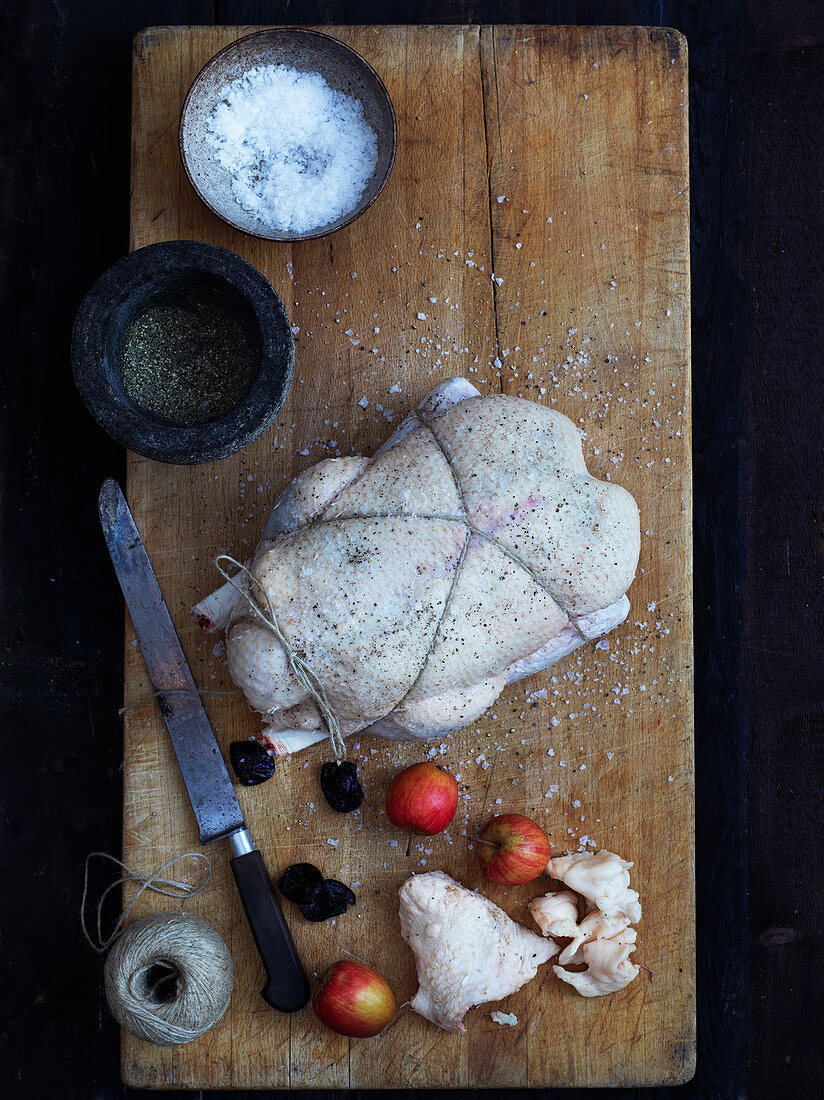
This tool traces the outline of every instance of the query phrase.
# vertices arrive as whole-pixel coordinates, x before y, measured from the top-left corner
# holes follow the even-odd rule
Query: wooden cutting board
[[[210,560],[222,548],[241,558],[252,551],[273,501],[292,477],[323,457],[373,451],[433,384],[462,373],[483,391],[517,394],[561,409],[580,427],[591,472],[629,487],[641,507],[642,550],[629,619],[613,635],[508,690],[481,724],[434,745],[436,758],[460,776],[462,802],[449,834],[407,846],[381,811],[386,787],[400,767],[427,756],[428,747],[353,738],[368,798],[362,814],[336,816],[317,787],[323,745],[278,763],[275,780],[237,795],[273,876],[302,859],[353,885],[358,907],[336,921],[309,925],[286,903],[294,937],[311,973],[351,953],[385,973],[403,1005],[416,989],[412,957],[398,935],[397,889],[410,873],[440,868],[488,896],[528,926],[527,900],[549,888],[547,882],[506,890],[483,881],[468,839],[492,812],[519,811],[537,818],[560,850],[608,848],[631,860],[644,907],[636,959],[650,968],[622,993],[587,1001],[556,979],[550,967],[499,1007],[518,1016],[514,1028],[493,1024],[487,1005],[469,1015],[466,1035],[443,1033],[408,1009],[377,1039],[353,1042],[322,1029],[310,1008],[289,1018],[261,1000],[262,972],[231,878],[225,844],[212,847],[213,881],[186,909],[213,922],[235,957],[236,983],[230,1010],[213,1031],[184,1047],[160,1049],[123,1034],[122,1075],[130,1085],[162,1088],[531,1087],[676,1083],[692,1075],[695,1058],[690,380],[686,45],[677,33],[663,29],[520,26],[323,27],[361,53],[383,77],[397,110],[399,139],[396,164],[383,196],[361,219],[330,237],[297,245],[268,243],[234,232],[202,206],[183,175],[177,148],[178,117],[189,83],[214,52],[253,27],[149,28],[135,39],[131,247],[178,237],[211,241],[246,256],[274,283],[296,327],[297,365],[292,393],[276,425],[246,452],[208,466],[175,468],[129,455],[128,495],[195,676],[203,690],[231,688],[218,645],[195,628],[188,608],[219,582]],[[128,711],[125,724],[124,859],[149,869],[198,845],[196,829],[158,709],[152,701]],[[259,723],[235,695],[205,698],[221,749],[254,733]],[[126,632],[126,701],[141,699],[150,689],[129,623]],[[134,915],[170,907],[165,898],[144,895]]]

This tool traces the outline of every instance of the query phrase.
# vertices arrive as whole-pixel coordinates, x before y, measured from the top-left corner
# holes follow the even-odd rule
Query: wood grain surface
[[[208,466],[176,468],[129,456],[128,496],[198,683],[206,690],[232,686],[214,642],[198,634],[187,609],[217,583],[210,558],[222,548],[240,557],[251,551],[278,492],[301,470],[331,454],[370,453],[434,383],[460,373],[486,392],[508,392],[552,404],[580,425],[590,471],[629,487],[641,508],[642,554],[628,621],[599,648],[590,646],[507,692],[480,725],[444,741],[437,758],[459,774],[463,799],[450,835],[412,844],[411,857],[381,811],[390,776],[428,749],[353,739],[368,795],[362,814],[339,818],[324,803],[317,784],[322,745],[281,763],[272,783],[238,792],[249,825],[273,874],[300,858],[353,885],[360,903],[337,922],[310,926],[286,907],[308,970],[317,973],[348,951],[387,974],[402,1004],[415,990],[413,962],[397,932],[397,888],[410,872],[442,868],[528,924],[526,902],[549,885],[506,890],[483,883],[467,838],[492,811],[515,810],[537,817],[559,848],[607,847],[632,860],[644,907],[636,958],[652,970],[616,996],[586,1001],[556,980],[549,968],[500,1007],[519,1016],[513,1029],[492,1024],[486,1007],[470,1014],[466,1036],[442,1033],[407,1009],[379,1039],[351,1042],[322,1029],[310,1009],[288,1018],[271,1011],[258,995],[263,976],[221,846],[209,850],[215,873],[208,891],[186,906],[218,927],[236,960],[236,986],[230,1010],[213,1032],[182,1048],[157,1049],[123,1034],[122,1068],[125,1081],[143,1087],[283,1088],[640,1085],[686,1080],[694,1067],[691,487],[686,59],[684,39],[665,29],[561,27],[324,27],[365,56],[386,82],[398,115],[399,147],[394,171],[382,198],[361,219],[329,238],[290,246],[245,238],[209,213],[185,181],[176,147],[179,110],[191,79],[216,50],[252,28],[151,28],[136,37],[134,57],[131,247],[179,237],[212,241],[244,255],[271,279],[298,330],[295,384],[278,423],[247,452]],[[197,845],[196,830],[158,709],[151,702],[128,712],[125,729],[124,857],[132,866],[152,867]],[[205,698],[220,746],[255,733],[256,720],[235,696]],[[125,697],[132,702],[150,690],[128,623]],[[134,915],[165,907],[144,895]]]

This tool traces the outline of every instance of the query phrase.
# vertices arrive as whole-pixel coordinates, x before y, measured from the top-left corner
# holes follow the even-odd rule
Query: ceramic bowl
[[[90,414],[114,438],[137,454],[168,463],[193,464],[216,460],[246,447],[272,423],[286,400],[294,370],[294,344],[289,319],[278,296],[266,278],[248,262],[226,249],[195,241],[171,241],[143,247],[118,261],[99,279],[85,297],[75,321],[71,349],[74,378]],[[124,383],[124,349],[136,320],[159,308],[192,309],[192,302],[201,310],[210,310],[243,341],[246,354],[242,384],[232,406],[222,414],[190,427],[170,420],[131,398]],[[176,347],[183,355],[204,354],[194,333],[192,351],[177,338]],[[154,394],[153,409],[163,402],[163,391]]]
[[[217,53],[198,74],[189,91],[182,110],[179,133],[180,150],[184,169],[197,194],[212,211],[235,228],[264,239],[281,241],[309,239],[326,235],[352,222],[378,198],[389,177],[395,157],[397,130],[393,105],[381,79],[366,61],[342,42],[320,32],[293,28],[274,28],[253,33],[238,40]],[[331,88],[359,100],[363,107],[365,119],[376,133],[378,150],[376,166],[357,204],[332,222],[304,232],[279,232],[266,225],[240,205],[233,194],[231,174],[217,160],[208,139],[208,129],[213,109],[220,100],[223,88],[257,66],[280,64],[304,72],[318,73]]]

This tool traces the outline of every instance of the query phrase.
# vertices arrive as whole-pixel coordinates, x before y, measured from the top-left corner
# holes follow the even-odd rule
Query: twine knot
[[[326,727],[336,760],[339,764],[346,760],[346,749],[338,718],[329,700],[324,686],[301,655],[284,635],[278,624],[269,595],[248,567],[227,554],[219,554],[214,560],[215,567],[225,580],[231,584],[240,595],[256,620],[272,633],[284,650],[290,667],[295,677],[308,693],[314,702]],[[224,561],[235,567],[247,580],[248,588],[241,585],[221,566]]]

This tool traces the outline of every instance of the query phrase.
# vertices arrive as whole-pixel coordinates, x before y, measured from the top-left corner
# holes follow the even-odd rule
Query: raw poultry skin
[[[570,891],[552,892],[532,900],[529,904],[530,913],[544,935],[552,937],[574,938],[578,936],[578,905],[576,895]]]
[[[574,987],[583,997],[603,996],[623,989],[635,979],[640,968],[627,958],[635,948],[636,929],[628,927],[610,938],[599,938],[586,942],[572,961],[586,963],[586,970],[579,972],[568,971],[559,965],[552,966],[557,977]]]
[[[249,568],[268,594],[282,631],[323,684],[345,734],[364,731],[399,740],[425,740],[454,731],[476,720],[498,697],[505,685],[539,670],[623,621],[630,606],[625,594],[636,572],[640,538],[638,508],[628,491],[588,475],[576,426],[557,410],[506,395],[481,396],[465,379],[452,379],[433,390],[373,458],[355,457],[325,460],[300,475],[279,499]],[[251,614],[234,589],[226,585],[192,610],[195,618],[207,631],[226,627],[229,672],[253,708],[264,714],[263,742],[278,755],[297,750],[326,736],[316,707],[292,673],[280,644]]]
[[[596,853],[582,852],[551,858],[547,866],[547,873],[563,882],[569,887],[584,897],[606,917],[626,916],[628,923],[638,923],[642,914],[638,892],[630,888],[629,870],[635,865],[606,850]]]
[[[463,1020],[468,1010],[480,1004],[501,999],[516,991],[536,974],[538,967],[557,952],[558,946],[550,938],[542,938],[516,924],[501,909],[479,894],[466,889],[442,871],[411,876],[400,889],[400,933],[415,955],[419,989],[409,1004],[415,1011],[440,1027],[452,1031],[465,1031]]]
[[[628,958],[635,948],[637,933],[632,924],[641,919],[642,911],[638,893],[629,886],[629,870],[635,865],[603,849],[599,853],[583,852],[556,857],[547,864],[547,874],[563,881],[571,890],[550,893],[532,900],[529,905],[531,914],[545,936],[570,937],[571,941],[561,952],[553,970],[558,977],[586,997],[602,996],[622,989],[635,979],[640,968]],[[578,924],[578,902],[574,890],[586,900],[590,909]],[[585,964],[585,970],[577,972],[565,970],[564,965]]]

